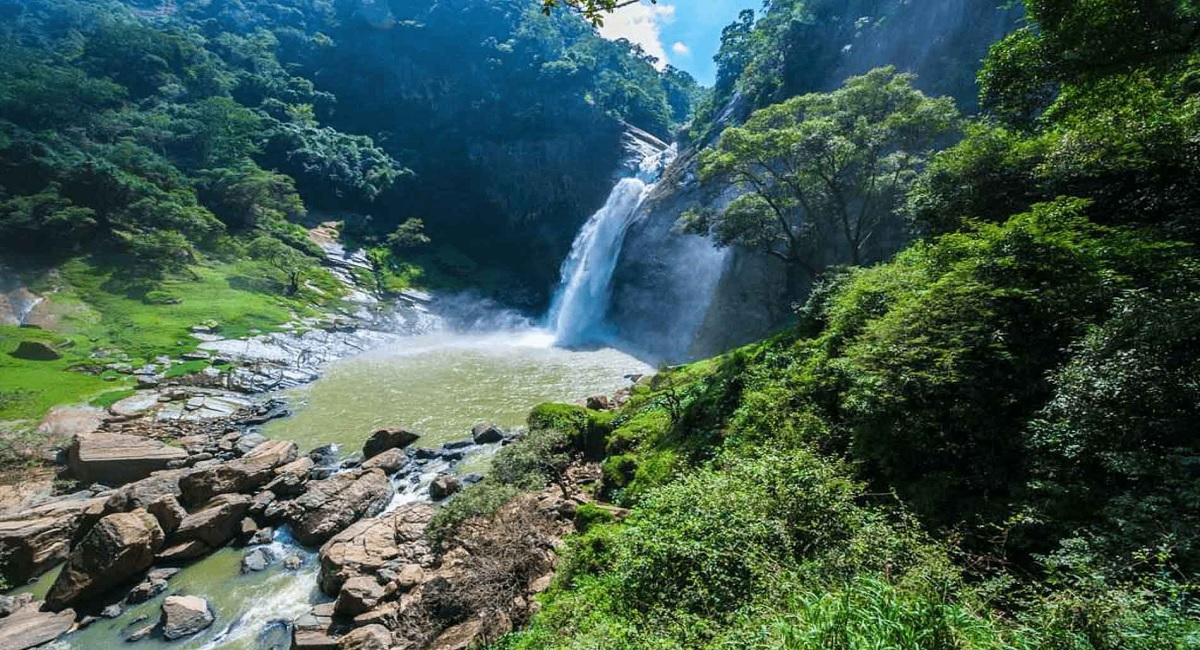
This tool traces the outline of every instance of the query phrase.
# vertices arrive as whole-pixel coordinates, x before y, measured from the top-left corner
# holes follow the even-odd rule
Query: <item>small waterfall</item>
[[[568,257],[562,265],[560,284],[554,295],[547,319],[547,327],[555,333],[557,344],[576,345],[604,340],[609,334],[605,328],[611,293],[611,281],[622,247],[626,231],[634,215],[676,153],[675,144],[662,150],[642,142],[639,151],[641,160],[636,173],[619,181],[612,191],[604,206],[589,219],[578,234]]]

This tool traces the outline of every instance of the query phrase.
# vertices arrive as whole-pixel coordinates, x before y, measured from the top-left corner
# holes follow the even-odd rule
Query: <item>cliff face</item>
[[[713,196],[698,185],[696,169],[699,151],[712,142],[694,142],[679,156],[652,197],[645,202],[629,231],[615,277],[611,321],[624,340],[637,342],[636,351],[650,357],[676,361],[710,356],[762,337],[786,323],[793,311],[784,291],[786,277],[781,262],[744,249],[715,250],[705,239],[676,233],[675,224],[686,210],[703,205],[718,206],[733,196]],[[787,59],[778,63],[784,78],[781,95],[757,103],[776,101],[799,93],[836,88],[846,78],[886,64],[919,75],[917,86],[927,93],[953,96],[966,113],[975,109],[975,75],[988,46],[1017,25],[1021,9],[998,7],[996,0],[942,0],[918,3],[890,1],[859,2],[826,19],[833,21],[817,46],[805,46],[810,65],[822,68],[792,75],[787,71],[803,69],[806,61]],[[758,105],[737,93],[726,104],[710,132],[716,136],[724,127],[743,121]],[[781,42],[779,50],[787,53],[789,44]]]

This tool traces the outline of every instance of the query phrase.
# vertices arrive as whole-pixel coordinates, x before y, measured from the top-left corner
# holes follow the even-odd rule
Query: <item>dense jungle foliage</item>
[[[303,254],[314,253],[296,224],[327,217],[344,221],[358,238],[378,242],[406,221],[420,218],[441,247],[433,265],[454,271],[507,260],[496,241],[531,239],[549,257],[561,257],[580,221],[607,192],[607,178],[619,161],[621,121],[632,123],[665,138],[688,117],[696,82],[676,69],[660,74],[639,50],[599,38],[588,23],[572,13],[542,14],[537,2],[482,2],[464,6],[418,2],[125,3],[66,0],[10,0],[0,5],[4,34],[0,81],[0,143],[4,173],[0,201],[0,241],[8,253],[29,253],[47,263],[82,254],[119,255],[139,286],[149,287],[161,277],[182,274],[204,254],[219,250],[239,254],[252,236],[271,236]],[[552,188],[537,178],[548,162],[563,167]],[[463,232],[493,231],[487,247],[456,253],[478,239]],[[531,267],[515,274],[531,282],[550,281],[545,268]],[[609,152],[572,165],[567,158],[589,148]],[[502,169],[522,178],[499,178]]]
[[[1187,0],[1125,1],[1028,0],[1029,24],[992,46],[980,77],[982,115],[967,124],[962,142],[934,156],[909,193],[905,212],[924,237],[890,261],[873,267],[831,269],[797,313],[796,324],[774,338],[714,359],[668,370],[635,388],[631,399],[616,415],[567,406],[542,406],[530,419],[535,441],[527,450],[506,450],[497,461],[511,489],[550,481],[563,453],[603,463],[598,497],[632,509],[622,521],[589,508],[531,627],[502,641],[504,648],[959,648],[1180,649],[1200,646],[1198,474],[1200,399],[1200,263],[1196,256],[1195,178],[1200,178],[1200,8]],[[476,497],[476,513],[495,506]]]
[[[442,3],[403,1],[160,2],[156,1],[4,0],[0,2],[0,261],[26,285],[50,297],[55,320],[67,354],[54,370],[95,366],[95,359],[140,362],[195,347],[187,328],[214,319],[231,335],[340,307],[345,290],[321,265],[321,251],[305,230],[323,222],[341,222],[343,236],[368,249],[384,293],[419,285],[454,289],[476,287],[517,304],[536,305],[545,295],[580,223],[603,201],[624,155],[621,133],[632,124],[665,138],[689,116],[698,88],[691,76],[672,68],[657,72],[650,58],[626,42],[604,41],[584,18],[570,11],[544,15],[537,0]],[[48,366],[5,357],[0,362],[0,420],[39,416],[48,406],[103,391],[110,376],[47,381]],[[36,334],[11,328],[0,333],[7,348]]]

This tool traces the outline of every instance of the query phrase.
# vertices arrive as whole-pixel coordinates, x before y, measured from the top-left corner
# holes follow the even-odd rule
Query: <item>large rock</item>
[[[30,340],[20,341],[16,350],[12,352],[12,356],[20,359],[40,361],[50,361],[60,359],[62,355],[53,343],[44,341]]]
[[[392,646],[392,636],[390,631],[381,624],[373,624],[355,629],[341,638],[338,643],[338,650],[389,650]]]
[[[109,497],[105,506],[106,512],[125,512],[139,508],[148,508],[156,501],[166,496],[181,497],[180,480],[196,470],[190,469],[168,470],[156,472],[144,479],[120,487]]]
[[[294,536],[302,544],[313,546],[321,544],[361,519],[379,514],[387,505],[394,495],[394,488],[382,470],[374,469],[340,474],[324,480],[309,482],[305,493],[296,499],[274,503],[267,508],[266,515],[269,519],[279,517],[292,523]]]
[[[84,510],[99,501],[93,500],[44,507],[0,521],[0,576],[10,585],[21,585],[65,560],[69,556],[71,543],[80,527]]]
[[[151,502],[146,509],[155,517],[165,534],[170,535],[176,531],[188,514],[173,495],[167,494]]]
[[[274,478],[274,469],[297,460],[298,453],[296,443],[283,441],[268,441],[257,446],[249,453],[238,459],[189,474],[180,480],[180,487],[186,504],[197,504],[205,502],[219,494],[249,492],[261,487]]]
[[[75,612],[69,608],[57,613],[41,610],[42,602],[30,602],[10,615],[0,619],[0,648],[7,650],[25,650],[36,647],[54,640],[71,629],[75,621]]]
[[[405,448],[419,439],[419,435],[398,427],[376,430],[364,443],[363,452],[364,459],[368,459],[390,449]]]
[[[357,576],[346,581],[339,593],[335,605],[335,613],[345,616],[352,617],[368,612],[373,609],[385,595],[385,589],[375,578],[368,576]]]
[[[407,465],[409,459],[406,453],[402,449],[394,448],[383,452],[366,460],[360,467],[363,469],[373,469],[377,468],[382,470],[389,475],[395,474]]]
[[[475,444],[488,444],[500,442],[504,439],[504,432],[497,425],[491,424],[477,424],[472,429],[472,439]]]
[[[433,555],[425,534],[426,529],[435,512],[434,508],[427,504],[416,503],[403,506],[388,514],[378,518],[359,521],[329,540],[319,552],[320,563],[319,584],[323,592],[336,597],[346,580],[361,575],[379,575],[379,571],[389,565],[414,567],[417,571],[433,562]]]
[[[445,499],[461,490],[461,484],[455,476],[446,474],[436,477],[431,483],[429,487],[430,498],[435,501],[440,501]]]
[[[164,535],[155,518],[144,510],[136,510],[129,513],[118,513],[105,516],[91,529],[71,553],[66,565],[46,596],[47,607],[53,611],[61,610],[71,605],[101,596],[107,591],[132,579],[152,565],[156,554],[163,544]]]
[[[212,549],[219,548],[239,533],[241,521],[245,516],[251,502],[250,496],[238,494],[223,494],[215,497],[198,510],[184,518],[172,538],[175,541],[185,542],[194,540],[202,542]]]
[[[172,464],[186,460],[187,451],[146,437],[100,432],[77,434],[68,450],[68,463],[73,477],[84,483],[99,483],[111,486],[119,486],[146,478],[156,471],[168,469]]]
[[[215,619],[208,602],[205,599],[193,596],[169,596],[164,601],[162,607],[162,624],[163,636],[170,641],[195,634],[211,626]]]

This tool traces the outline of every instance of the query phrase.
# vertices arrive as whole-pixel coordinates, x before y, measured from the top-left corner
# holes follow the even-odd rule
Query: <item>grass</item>
[[[291,319],[294,312],[309,313],[304,305],[282,296],[263,292],[254,279],[259,274],[252,263],[229,263],[194,267],[197,280],[166,280],[161,288],[179,299],[179,304],[147,304],[140,299],[109,290],[108,285],[119,271],[101,269],[83,260],[71,260],[61,270],[70,288],[53,298],[57,301],[72,301],[85,305],[86,309],[66,318],[70,327],[91,340],[118,347],[135,359],[145,361],[161,354],[179,354],[195,349],[199,342],[188,332],[192,326],[211,320],[219,322],[221,336],[232,338],[248,335],[254,329],[268,331]]]
[[[23,340],[42,340],[62,345],[71,341],[48,331],[0,325],[0,420],[18,420],[38,418],[56,404],[76,402],[111,388],[112,384],[99,377],[80,372],[68,371],[68,368],[86,360],[85,351],[77,347],[63,350],[63,359],[51,361],[33,361],[15,358],[11,354]]]
[[[107,409],[117,402],[132,396],[136,394],[136,389],[120,389],[106,392],[91,400],[89,404],[95,407]]]
[[[309,292],[297,297],[282,297],[264,277],[263,269],[250,261],[212,262],[192,267],[196,279],[168,279],[155,290],[172,296],[175,304],[144,300],[121,289],[125,271],[115,262],[104,266],[83,257],[65,262],[56,274],[47,274],[31,283],[48,295],[55,331],[0,326],[0,420],[38,420],[54,405],[89,402],[104,408],[132,393],[128,378],[108,371],[100,375],[66,371],[73,367],[108,363],[126,354],[134,368],[162,355],[176,357],[197,348],[200,342],[190,334],[191,326],[216,320],[222,337],[239,338],[257,331],[271,331],[299,316],[319,315],[318,306],[333,306],[339,299],[333,278],[318,277],[320,293]],[[61,346],[64,358],[54,361],[30,361],[13,358],[10,353],[25,339],[47,340]],[[209,362],[197,361],[174,365],[167,373],[170,378],[201,372]],[[107,353],[99,361],[91,356],[96,352]]]

